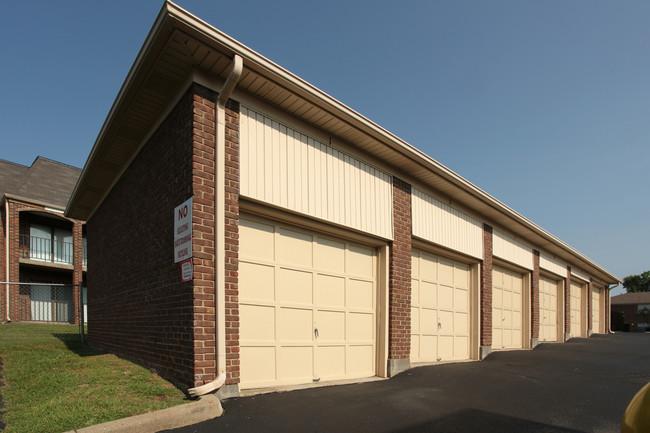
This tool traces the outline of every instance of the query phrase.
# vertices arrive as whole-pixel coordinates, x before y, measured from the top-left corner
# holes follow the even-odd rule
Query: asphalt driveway
[[[389,380],[261,395],[227,400],[223,404],[226,413],[220,418],[173,431],[178,433],[225,432],[501,432],[620,432],[620,421],[626,405],[635,393],[650,380],[650,334],[617,334],[613,335],[598,335],[588,339],[574,339],[564,344],[543,344],[531,351],[494,352],[483,361],[420,367],[404,372]]]

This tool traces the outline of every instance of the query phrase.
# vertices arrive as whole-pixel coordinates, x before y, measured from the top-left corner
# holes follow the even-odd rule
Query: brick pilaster
[[[72,282],[73,284],[72,292],[73,296],[73,308],[74,312],[73,317],[73,321],[75,324],[79,324],[81,319],[80,312],[80,285],[83,281],[83,245],[82,236],[83,228],[82,223],[77,221],[73,225],[73,274]]]
[[[536,250],[533,250],[533,268],[531,284],[531,336],[532,342],[531,346],[534,346],[539,339],[540,319],[540,294],[539,290],[540,270],[540,252]]]
[[[194,275],[194,320],[193,325],[194,343],[194,386],[200,386],[216,379],[216,360],[215,351],[216,341],[215,260],[215,155],[216,131],[215,117],[216,93],[195,84],[192,105],[193,112],[192,157],[192,185],[193,193],[192,236]]]
[[[240,106],[238,102],[229,99],[225,107],[226,121],[225,164],[225,247],[225,285],[226,331],[226,361],[227,377],[226,384],[238,384],[240,380],[239,332],[238,272],[239,268],[238,256],[239,244],[239,199],[240,183],[239,160],[239,134]]]
[[[389,375],[392,375],[409,367],[411,328],[411,240],[412,219],[411,206],[411,185],[397,178],[393,178],[393,211],[394,239],[390,247],[389,270]]]
[[[570,306],[571,298],[571,269],[568,265],[567,270],[567,276],[565,282],[564,305],[564,325],[565,341],[567,338],[571,331],[571,323],[570,312],[571,304]]]
[[[587,315],[587,338],[590,334],[590,331],[593,332],[592,309],[592,285],[593,283],[591,278],[587,285],[587,309],[586,307]]]
[[[483,231],[484,258],[481,268],[481,295],[480,299],[481,335],[480,334],[481,358],[491,351],[492,337],[492,288],[493,266],[493,230],[491,226],[484,224]]]

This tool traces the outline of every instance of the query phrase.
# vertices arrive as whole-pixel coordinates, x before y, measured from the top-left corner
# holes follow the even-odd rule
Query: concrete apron
[[[153,433],[158,431],[178,428],[199,423],[221,416],[223,413],[223,409],[219,400],[215,395],[211,394],[202,397],[199,401],[165,409],[95,425],[65,433]]]

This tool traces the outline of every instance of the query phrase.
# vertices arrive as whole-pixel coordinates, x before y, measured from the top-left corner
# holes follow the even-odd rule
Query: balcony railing
[[[35,237],[33,236],[22,235],[20,245],[21,257],[33,260],[40,261],[73,265],[74,247],[72,242],[58,241],[52,239]]]

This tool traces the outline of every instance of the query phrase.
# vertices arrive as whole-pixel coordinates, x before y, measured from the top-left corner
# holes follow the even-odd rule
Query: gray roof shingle
[[[81,169],[39,156],[35,160],[30,167],[3,160],[0,160],[0,195],[8,194],[22,197],[51,204],[63,209],[67,204],[81,173]]]

